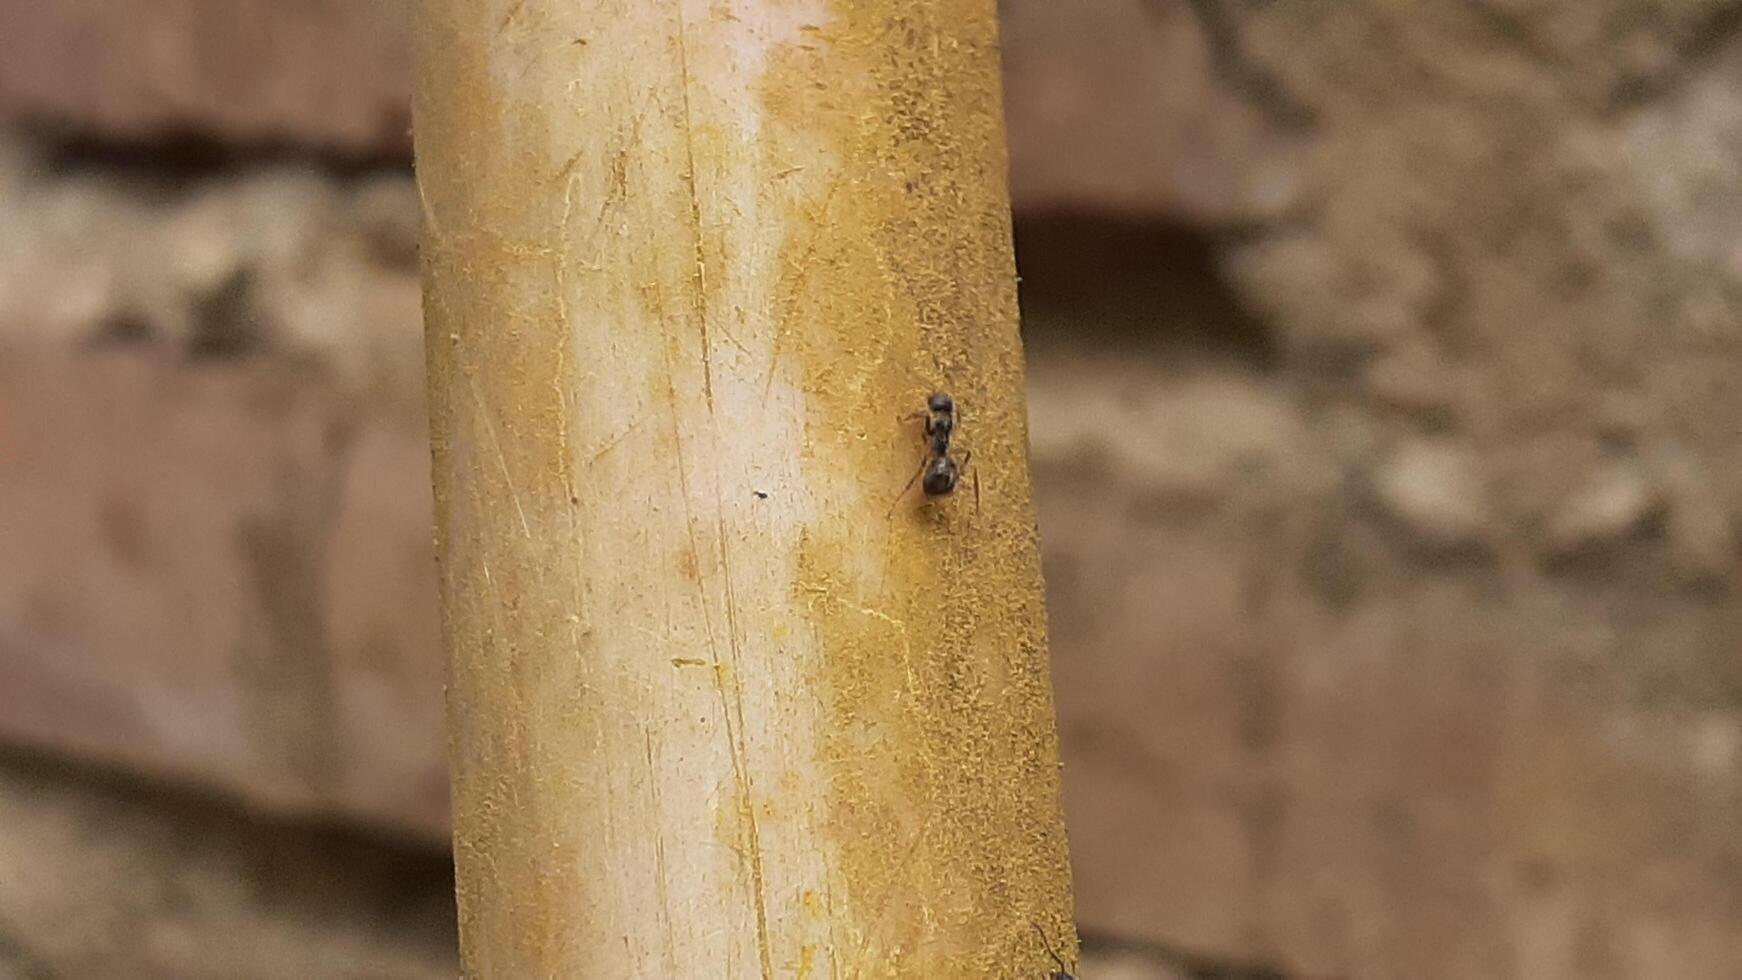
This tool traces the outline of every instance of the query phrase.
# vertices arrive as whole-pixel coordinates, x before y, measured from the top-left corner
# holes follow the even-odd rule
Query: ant
[[[1051,974],[1049,980],[1076,980],[1075,976],[1070,972],[1065,962],[1059,954],[1051,945],[1044,931],[1038,923],[1030,921],[1040,939],[1045,950],[1057,965],[1059,969]]]
[[[948,393],[935,392],[928,398],[926,410],[906,417],[903,421],[924,420],[927,451],[921,465],[896,499],[897,503],[911,489],[915,481],[919,481],[925,496],[934,498],[948,495],[956,489],[962,471],[971,459],[972,453],[965,450],[959,463],[950,452],[950,445],[957,419],[954,401]],[[976,481],[976,499],[978,502],[978,486]]]

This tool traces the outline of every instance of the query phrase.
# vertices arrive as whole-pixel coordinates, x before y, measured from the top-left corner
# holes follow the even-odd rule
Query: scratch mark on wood
[[[651,730],[644,728],[644,746],[653,823],[656,869],[656,895],[660,911],[667,976],[677,976],[680,972],[673,943],[674,928],[672,922],[668,875],[663,833],[659,830],[664,824],[659,786],[660,771],[657,764]]]
[[[529,541],[532,537],[528,521],[522,504],[521,495],[516,487],[502,447],[475,378],[468,378],[468,383],[479,417],[493,448],[507,489],[516,509],[523,532]]]
[[[490,600],[490,613],[493,626],[489,637],[492,645],[504,634],[502,614],[503,606],[500,592],[495,583],[490,569],[487,556],[480,556],[480,568]]]
[[[425,240],[432,244],[441,237],[441,228],[426,194],[423,180],[420,176],[415,182],[418,193],[419,201],[425,225]]]
[[[590,468],[614,450],[625,440],[640,429],[646,423],[646,417],[639,417],[622,431],[609,439],[599,448],[588,456],[586,465]]]
[[[725,592],[728,643],[732,656],[730,676],[731,696],[728,704],[727,678],[717,670],[714,677],[722,705],[730,754],[737,779],[740,811],[745,821],[760,964],[764,980],[774,978],[768,920],[764,861],[743,731],[742,661],[737,618],[736,598],[727,546],[717,460],[714,473],[716,545]],[[694,309],[701,330],[704,395],[717,437],[719,422],[713,387],[713,349],[708,327],[707,278],[691,97],[692,77],[689,70],[688,33],[681,0],[675,6],[685,145],[687,155],[686,178],[688,183],[695,275],[693,282]]]
[[[794,312],[799,292],[795,287],[781,290],[787,297],[786,310],[776,323],[776,331],[770,352],[767,371],[762,385],[761,408],[766,409],[776,371],[785,352],[782,343],[788,330],[793,326]],[[831,182],[819,209],[809,213],[811,233],[806,242],[805,250],[789,267],[795,279],[803,276],[805,267],[815,255],[822,234],[823,222],[829,212],[841,182]]]
[[[552,381],[559,408],[557,423],[560,454],[558,462],[566,496],[575,497],[574,477],[571,461],[569,423],[570,419],[568,383],[570,346],[573,340],[574,327],[568,304],[568,268],[574,245],[571,228],[574,205],[573,196],[578,177],[576,166],[582,154],[577,150],[562,169],[558,179],[565,180],[563,199],[564,205],[560,226],[561,233],[554,272],[556,301],[562,329],[557,339],[556,366]],[[578,535],[577,516],[570,512],[571,533]],[[600,219],[604,217],[602,205]]]
[[[673,364],[669,345],[662,345],[666,385],[666,399],[673,443],[678,486],[685,516],[685,527],[691,559],[699,571],[701,565],[700,545],[696,537],[696,523],[684,455]],[[699,573],[696,578],[699,605],[710,650],[717,656],[718,646],[711,619],[711,613],[704,579]],[[652,285],[657,318],[669,324],[669,319],[663,299],[663,291],[657,281]]]
[[[685,179],[688,187],[695,277],[694,282],[695,309],[703,343],[704,391],[711,413],[714,407],[712,368],[712,352],[707,309],[707,272],[703,240],[703,227],[700,203],[691,96],[692,78],[689,70],[687,28],[683,15],[683,0],[676,3],[678,59],[683,118],[682,123],[686,156]]]

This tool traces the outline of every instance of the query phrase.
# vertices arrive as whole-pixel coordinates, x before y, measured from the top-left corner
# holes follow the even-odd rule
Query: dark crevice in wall
[[[1307,132],[1318,122],[1313,109],[1292,94],[1281,81],[1247,56],[1238,21],[1241,13],[1224,0],[1184,0],[1192,9],[1203,31],[1216,72],[1232,88],[1267,115],[1273,122],[1293,132]],[[1151,10],[1178,2],[1182,0],[1151,0]]]
[[[1085,932],[1081,939],[1083,948],[1104,954],[1133,954],[1164,964],[1191,980],[1309,980],[1304,977],[1270,965],[1197,953],[1172,944],[1158,942],[1126,939]]]
[[[391,152],[361,153],[285,140],[224,141],[195,129],[167,129],[135,140],[77,130],[51,123],[35,122],[15,127],[39,148],[39,162],[44,169],[61,174],[97,173],[125,177],[171,189],[218,177],[229,177],[246,170],[290,166],[307,168],[339,179],[381,174],[411,174],[411,160],[407,154]]]
[[[58,974],[29,949],[23,940],[3,922],[0,922],[0,977],[13,978],[17,980],[58,980]]]
[[[187,784],[175,784],[111,766],[75,761],[14,745],[0,746],[0,779],[15,789],[30,789],[47,799],[79,800],[79,813],[112,814],[137,836],[139,825],[170,827],[187,846],[227,855],[253,871],[255,894],[288,908],[321,909],[341,893],[401,928],[445,930],[452,919],[453,871],[449,850],[400,835],[330,817],[292,818],[260,811],[218,793]],[[0,932],[0,962],[5,961],[4,935]]]
[[[1742,2],[1718,7],[1677,46],[1677,53],[1672,70],[1623,78],[1610,93],[1610,103],[1604,108],[1611,114],[1624,113],[1656,100],[1672,96],[1690,80],[1698,79],[1710,64],[1742,47]]]
[[[1033,350],[1111,348],[1158,354],[1176,361],[1209,360],[1234,363],[1253,372],[1269,372],[1277,365],[1278,344],[1272,328],[1248,309],[1220,266],[1218,239],[1207,231],[1189,226],[1075,214],[1019,214],[1015,233],[1025,340]]]

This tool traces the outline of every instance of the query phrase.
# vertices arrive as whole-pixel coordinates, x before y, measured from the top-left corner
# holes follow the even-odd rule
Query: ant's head
[[[933,413],[948,413],[953,411],[953,401],[950,395],[942,392],[938,392],[931,395],[928,400],[928,410]]]

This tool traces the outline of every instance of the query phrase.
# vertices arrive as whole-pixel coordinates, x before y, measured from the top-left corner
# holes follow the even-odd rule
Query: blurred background
[[[1006,84],[1032,429],[1086,978],[1199,978],[1731,978],[1742,975],[1742,8],[1735,0],[1344,0],[1004,0]],[[435,978],[455,975],[416,262],[418,213],[407,138],[410,77],[405,0],[0,0],[0,978]]]

